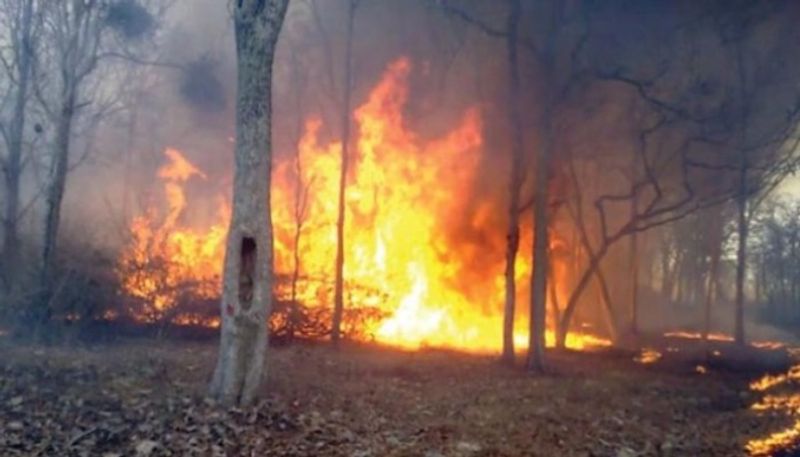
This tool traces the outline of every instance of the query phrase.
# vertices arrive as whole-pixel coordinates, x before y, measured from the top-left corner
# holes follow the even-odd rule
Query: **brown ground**
[[[794,420],[781,414],[758,415],[748,407],[764,395],[748,391],[748,382],[755,376],[719,371],[697,374],[694,362],[665,360],[646,366],[632,362],[630,353],[563,353],[552,356],[551,374],[535,376],[499,366],[493,359],[441,351],[406,353],[375,347],[348,347],[338,352],[317,344],[276,348],[270,353],[269,376],[263,404],[242,410],[225,410],[202,397],[215,360],[215,347],[209,343],[161,343],[137,341],[92,349],[13,347],[0,341],[0,455],[109,456],[313,455],[374,456],[602,456],[629,457],[641,455],[720,456],[743,455],[746,441],[788,427]]]

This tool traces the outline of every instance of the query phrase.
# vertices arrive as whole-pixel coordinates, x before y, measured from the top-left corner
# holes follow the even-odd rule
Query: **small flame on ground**
[[[663,335],[667,337],[677,338],[694,339],[703,339],[703,334],[699,332],[677,331],[672,331],[666,332]],[[709,333],[708,338],[711,341],[719,341],[730,342],[735,340],[732,336],[721,333],[715,333],[711,332],[713,333]]]
[[[793,392],[791,388],[800,381],[800,365],[794,365],[785,374],[775,375],[766,375],[750,384],[750,389],[755,392],[764,392],[778,390],[778,393],[767,394],[758,402],[751,406],[752,410],[761,413],[779,414],[794,417],[800,416],[800,394]],[[744,447],[751,456],[769,456],[780,450],[795,446],[800,442],[800,419],[796,419],[792,426],[770,434],[762,438],[750,439]]]
[[[671,331],[663,333],[664,337],[691,339],[703,339],[703,334],[699,332],[679,331]],[[755,341],[748,344],[754,347],[761,349],[768,349],[775,350],[785,348],[785,343],[774,341]],[[708,334],[708,341],[731,342],[735,341],[734,337],[727,334],[716,332],[712,332]]]
[[[652,348],[643,348],[640,353],[640,354],[634,357],[634,361],[638,363],[645,364],[651,364],[656,362],[661,359],[662,353]]]
[[[762,392],[783,384],[790,382],[796,382],[800,381],[800,365],[792,366],[787,373],[778,375],[766,375],[750,384],[750,390]]]

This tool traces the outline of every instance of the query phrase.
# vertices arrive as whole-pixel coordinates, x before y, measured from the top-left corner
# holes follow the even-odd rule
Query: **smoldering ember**
[[[800,1],[779,0],[0,0],[0,456],[586,456],[800,456],[800,108]]]

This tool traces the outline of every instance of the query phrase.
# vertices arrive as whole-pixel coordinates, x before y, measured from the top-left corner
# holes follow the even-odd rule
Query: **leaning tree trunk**
[[[210,389],[212,395],[226,404],[248,404],[255,398],[262,381],[267,343],[266,323],[272,299],[272,227],[270,210],[271,138],[271,91],[272,65],[279,33],[289,0],[236,0],[233,7],[237,51],[238,87],[236,114],[236,132],[235,171],[232,215],[227,238],[221,306],[222,321],[220,346],[217,363]]]
[[[346,205],[346,181],[349,164],[349,151],[351,131],[351,118],[352,62],[352,41],[356,4],[351,0],[348,6],[346,43],[344,68],[343,99],[341,115],[341,127],[342,131],[341,148],[341,157],[339,183],[337,231],[337,245],[335,265],[334,309],[332,319],[331,340],[334,345],[338,345],[341,335],[341,324],[344,308],[344,247],[345,241],[344,237]]]
[[[591,279],[596,273],[601,261],[607,253],[610,246],[607,242],[596,252],[590,256],[589,263],[584,271],[570,296],[566,305],[562,313],[561,320],[557,325],[560,327],[557,333],[558,337],[555,345],[560,348],[564,348],[566,344],[566,340],[573,315],[577,307],[578,300],[588,285]]]
[[[572,212],[573,222],[574,246],[579,248],[578,241],[580,239],[580,246],[589,255],[590,263],[579,281],[573,289],[563,314],[555,323],[556,348],[565,349],[569,326],[569,320],[575,308],[579,298],[587,286],[593,273],[600,293],[602,308],[610,337],[615,344],[618,340],[617,319],[613,308],[607,282],[600,266],[600,261],[608,249],[608,245],[601,246],[601,251],[597,256],[591,244],[583,216],[583,198],[575,168],[574,158],[570,157],[568,161],[570,175],[575,187],[576,210]],[[562,324],[563,318],[566,318],[566,323]]]
[[[509,187],[510,197],[508,211],[508,229],[505,274],[505,288],[502,359],[505,363],[514,364],[514,327],[516,300],[515,265],[519,245],[520,235],[519,221],[520,217],[520,195],[523,178],[523,140],[520,98],[520,83],[518,59],[517,38],[520,9],[520,0],[512,0],[509,12],[506,44],[507,48],[509,68],[509,81],[510,85],[508,106],[512,132],[512,156]]]
[[[613,344],[617,344],[619,340],[619,333],[616,314],[613,308],[611,297],[607,282],[600,265],[598,265],[595,270],[595,278],[597,286],[601,299],[601,306],[609,336]]]

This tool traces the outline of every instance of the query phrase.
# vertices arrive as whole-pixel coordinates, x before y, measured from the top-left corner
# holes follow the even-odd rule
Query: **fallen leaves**
[[[123,457],[277,455],[378,457],[382,456],[477,457],[527,455],[546,455],[627,457],[653,455],[742,455],[746,440],[781,425],[769,416],[755,416],[748,407],[756,398],[741,395],[750,380],[739,376],[691,376],[644,370],[633,362],[593,355],[569,355],[555,361],[554,374],[536,377],[499,367],[491,359],[435,352],[410,354],[378,349],[357,349],[335,352],[323,347],[291,347],[273,351],[270,356],[270,379],[264,400],[248,408],[224,408],[204,396],[207,379],[213,366],[214,347],[197,344],[152,346],[138,344],[87,351],[66,349],[49,351],[0,348],[0,456],[82,456]]]

